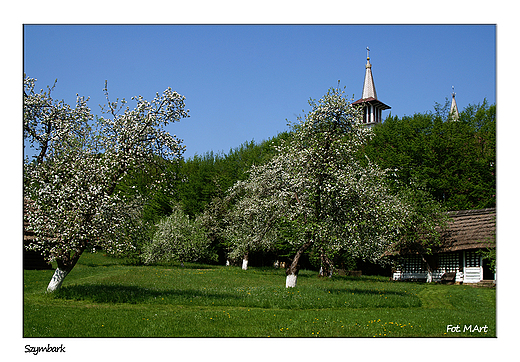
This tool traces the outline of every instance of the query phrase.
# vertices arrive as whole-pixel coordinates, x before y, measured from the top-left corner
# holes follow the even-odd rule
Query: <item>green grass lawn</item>
[[[46,287],[52,275],[52,270],[36,271],[24,270],[24,337],[494,337],[496,333],[496,289],[456,285],[392,282],[383,277],[348,277],[318,278],[316,272],[301,270],[296,288],[285,289],[285,271],[271,268],[254,268],[244,271],[237,267],[225,267],[190,264],[183,268],[177,264],[153,266],[131,266],[98,253],[85,253],[65,281],[61,290],[54,295],[45,294]],[[460,326],[460,333],[447,331],[447,325]],[[475,325],[488,327],[474,332]],[[463,328],[471,325],[472,331]]]

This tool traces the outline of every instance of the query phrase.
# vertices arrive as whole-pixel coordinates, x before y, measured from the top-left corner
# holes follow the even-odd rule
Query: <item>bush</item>
[[[217,256],[215,252],[210,248],[210,242],[199,219],[191,220],[177,205],[172,208],[173,210],[172,214],[162,220],[158,223],[156,231],[151,242],[145,245],[142,256],[144,262],[147,264],[158,262],[178,261],[185,262],[204,260],[215,260]]]

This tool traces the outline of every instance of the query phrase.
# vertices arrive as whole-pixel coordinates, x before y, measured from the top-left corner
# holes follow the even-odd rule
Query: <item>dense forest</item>
[[[382,167],[395,169],[400,182],[408,183],[412,178],[422,183],[431,195],[445,206],[447,210],[462,210],[495,207],[496,199],[496,125],[495,117],[496,107],[485,101],[481,104],[467,106],[461,114],[458,121],[448,121],[447,105],[441,108],[438,104],[435,112],[402,117],[388,117],[385,122],[374,128],[375,135],[365,150],[368,157]]]

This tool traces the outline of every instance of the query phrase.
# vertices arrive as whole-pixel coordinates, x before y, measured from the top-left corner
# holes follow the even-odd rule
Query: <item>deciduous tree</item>
[[[110,101],[105,83],[106,104],[103,108],[104,116],[93,118],[84,98],[79,97],[75,108],[54,100],[49,92],[35,92],[35,79],[24,77],[24,141],[39,151],[37,158],[24,162],[24,197],[34,200],[34,212],[29,214],[28,220],[37,237],[30,248],[42,253],[47,260],[57,262],[57,268],[46,290],[52,292],[59,288],[67,274],[72,270],[84,250],[89,246],[99,246],[107,250],[121,251],[131,245],[127,239],[129,230],[140,231],[139,198],[133,198],[133,204],[129,204],[128,199],[116,189],[129,171],[153,162],[158,157],[175,160],[184,150],[180,140],[168,133],[163,127],[189,116],[184,97],[169,88],[149,102],[140,96],[132,98],[136,103],[135,108],[130,109],[125,100]]]
[[[304,252],[313,248],[319,253],[336,250],[346,250],[353,256],[372,261],[378,261],[392,242],[396,241],[405,230],[414,210],[406,199],[390,189],[387,182],[391,171],[381,169],[369,160],[360,163],[358,153],[371,136],[371,130],[362,126],[359,110],[351,105],[341,89],[331,89],[321,100],[310,102],[312,110],[295,126],[291,144],[283,144],[279,149],[279,154],[266,164],[252,168],[248,179],[235,185],[231,191],[238,199],[232,211],[235,222],[230,224],[229,233],[234,241],[234,253],[241,253],[254,248],[269,248],[280,238],[290,235],[287,241],[293,246],[294,256],[286,271],[286,287],[295,287],[299,268],[299,260]]]

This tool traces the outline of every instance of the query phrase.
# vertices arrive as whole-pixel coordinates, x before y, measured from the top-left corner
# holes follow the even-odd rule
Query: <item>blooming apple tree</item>
[[[295,133],[291,142],[280,146],[278,155],[264,165],[252,168],[248,179],[235,184],[231,191],[238,199],[231,212],[236,222],[229,224],[228,232],[232,237],[235,253],[243,253],[254,248],[268,248],[285,235],[292,235],[286,240],[293,246],[294,256],[286,271],[286,287],[295,287],[299,266],[299,259],[304,252],[313,248],[319,253],[327,253],[332,251],[345,250],[354,256],[373,261],[379,260],[389,245],[399,237],[412,210],[409,204],[388,188],[389,171],[381,169],[367,159],[359,158],[361,148],[371,136],[371,130],[361,124],[360,110],[351,106],[341,89],[331,89],[321,100],[310,102],[312,109],[294,128]]]
[[[35,79],[24,77],[24,141],[38,152],[34,160],[26,159],[24,163],[24,197],[34,200],[34,210],[26,217],[36,237],[30,248],[40,252],[49,261],[56,261],[57,268],[47,288],[50,293],[59,288],[67,274],[72,270],[82,253],[89,246],[98,246],[108,251],[120,252],[132,247],[128,239],[128,231],[140,232],[139,211],[143,200],[135,196],[131,201],[117,191],[117,187],[128,172],[160,158],[174,160],[178,158],[184,150],[180,140],[166,131],[164,127],[188,116],[183,97],[169,88],[150,102],[140,96],[132,98],[137,105],[131,110],[124,99],[110,102],[106,85],[105,92],[108,104],[103,107],[103,116],[93,118],[84,98],[78,97],[75,109],[50,97],[52,88],[47,91],[35,92]]]

